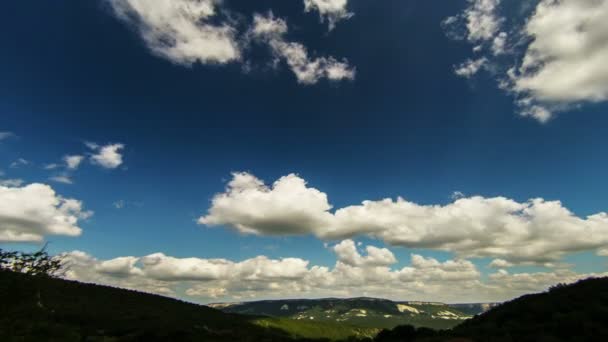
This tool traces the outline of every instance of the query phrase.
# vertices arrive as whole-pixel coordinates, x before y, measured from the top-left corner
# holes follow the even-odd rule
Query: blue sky
[[[517,5],[495,1],[336,1],[344,6],[326,10],[303,1],[202,1],[216,11],[210,16],[201,15],[194,27],[229,28],[238,58],[204,40],[203,47],[192,45],[183,51],[145,38],[150,29],[167,29],[174,20],[183,20],[194,7],[188,0],[177,1],[186,9],[158,24],[155,8],[165,1],[139,8],[136,0],[91,0],[87,1],[11,2],[0,16],[0,120],[0,170],[7,189],[19,191],[31,183],[47,184],[61,197],[77,199],[94,215],[78,219],[79,235],[47,234],[51,229],[41,228],[41,241],[0,241],[2,249],[32,249],[49,240],[52,253],[83,251],[91,264],[126,256],[141,258],[159,252],[183,263],[220,258],[239,263],[262,255],[273,261],[292,258],[309,261],[307,272],[315,265],[337,270],[336,261],[353,272],[368,267],[390,268],[392,280],[406,266],[417,271],[434,267],[434,274],[450,273],[449,259],[471,263],[458,268],[474,273],[472,277],[439,278],[418,274],[432,289],[436,282],[456,279],[486,290],[450,296],[418,290],[409,279],[403,292],[384,294],[368,280],[360,279],[348,284],[316,285],[290,293],[238,288],[230,278],[166,277],[150,271],[140,258],[130,265],[130,283],[108,271],[100,275],[74,271],[73,278],[148,290],[203,302],[224,299],[363,294],[454,301],[500,300],[546,286],[553,282],[606,272],[606,257],[598,256],[608,245],[606,218],[591,228],[585,217],[606,212],[608,163],[601,156],[606,147],[608,78],[572,79],[574,96],[557,88],[564,76],[549,70],[553,59],[602,75],[592,61],[547,49],[540,43],[559,39],[517,23],[555,11],[576,11],[587,25],[588,36],[604,31],[588,13],[607,8],[589,1],[550,6],[548,1],[527,1]],[[371,201],[400,197],[419,206],[449,206],[460,198],[504,198],[522,205],[535,198],[559,202],[578,220],[573,231],[555,215],[545,228],[564,235],[589,232],[588,240],[570,249],[561,245],[544,252],[556,255],[547,260],[532,251],[542,238],[524,247],[531,255],[519,258],[517,251],[490,253],[430,241],[395,243],[404,216],[379,233],[368,233],[365,221],[355,233],[329,236],[321,226],[301,227],[284,217],[298,206],[298,196],[281,214],[265,207],[256,211],[280,228],[270,233],[264,222],[242,222],[241,196],[230,197],[230,214],[218,214],[212,228],[196,222],[215,207],[214,197],[229,188],[235,171],[265,181],[272,193],[272,183],[289,174],[307,182],[305,193],[313,188],[326,195],[332,207],[325,213]],[[349,238],[362,244],[356,248],[362,258],[368,245],[389,249],[396,262],[354,262],[334,247]],[[306,63],[320,62],[319,76],[311,80],[294,72],[290,52],[297,42],[308,52]],[[121,144],[119,165],[105,166],[93,157],[112,144]],[[508,85],[501,84],[511,66],[521,67],[524,56],[541,56],[533,71],[520,70]],[[66,155],[84,156],[75,170],[44,168],[50,164],[60,164]],[[458,221],[458,227],[447,225],[435,229],[469,231],[478,223]],[[0,214],[1,221],[29,214],[18,207]],[[606,35],[600,35],[588,56],[601,56]],[[440,263],[426,267],[410,260],[413,253]],[[496,39],[503,31],[509,40],[503,52],[496,53]],[[213,288],[224,290],[187,295],[184,288]],[[407,223],[409,229],[434,229],[436,223]],[[500,289],[501,271],[506,271],[514,286]],[[469,62],[481,61],[474,72],[459,72]],[[487,267],[495,258],[508,262],[510,267]],[[506,214],[506,218],[535,216],[517,211]],[[256,14],[267,30],[256,32]],[[68,176],[72,184],[57,182],[56,176]],[[347,229],[332,218],[331,229]],[[265,285],[278,281],[259,275]],[[10,166],[21,158],[28,164]],[[22,180],[22,184],[7,184],[7,180]]]

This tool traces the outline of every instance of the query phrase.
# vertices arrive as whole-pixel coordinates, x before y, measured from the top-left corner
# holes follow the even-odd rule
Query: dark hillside
[[[489,342],[590,341],[608,341],[608,278],[582,280],[570,285],[558,285],[544,293],[526,295],[498,306],[485,313],[466,321],[452,330],[435,333],[427,330],[417,331],[412,327],[400,327],[390,331],[383,331],[376,337],[376,341],[464,341]]]
[[[0,271],[0,341],[292,341],[283,331],[260,327],[249,322],[249,318],[221,312],[217,310],[164,297],[108,287],[43,277],[34,277],[7,271]]]
[[[544,293],[523,296],[499,306],[462,324],[455,329],[453,333],[465,336],[474,337],[477,341],[608,341],[608,278],[583,280],[571,285],[559,285]]]

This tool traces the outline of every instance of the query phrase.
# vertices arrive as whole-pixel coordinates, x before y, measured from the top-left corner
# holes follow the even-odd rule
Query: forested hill
[[[558,285],[543,293],[522,296],[516,299],[498,306],[487,312],[463,323],[452,330],[438,333],[427,331],[416,331],[411,327],[402,327],[381,333],[376,340],[381,342],[394,341],[456,341],[497,342],[578,341],[608,341],[608,278],[586,279],[570,285]]]
[[[548,292],[523,296],[493,309],[464,323],[455,329],[456,334],[473,337],[481,341],[487,336],[503,337],[505,341],[608,341],[608,278],[599,278],[583,280],[571,285],[561,285],[555,286]]]
[[[226,313],[207,307],[188,303],[164,297],[108,287],[43,277],[36,277],[0,270],[0,341],[178,341],[294,341],[285,332],[259,326],[249,322],[249,318]]]

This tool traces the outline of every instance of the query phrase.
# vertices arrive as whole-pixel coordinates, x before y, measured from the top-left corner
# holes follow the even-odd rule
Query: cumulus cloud
[[[329,25],[329,29],[332,30],[339,21],[351,18],[354,14],[347,10],[348,0],[304,0],[305,10],[307,12],[314,11],[318,11],[319,14],[322,21],[327,20]]]
[[[544,290],[557,283],[574,281],[591,276],[598,276],[602,274],[580,274],[567,270],[557,270],[539,274],[517,273],[511,274],[503,270],[491,274],[487,280],[482,280],[479,272],[472,262],[460,259],[440,261],[435,258],[412,254],[408,265],[400,269],[393,269],[388,266],[397,262],[389,249],[365,245],[368,255],[364,256],[357,252],[353,241],[345,240],[332,247],[337,259],[333,268],[311,265],[309,261],[298,258],[271,259],[265,256],[259,256],[238,262],[224,259],[178,258],[156,253],[142,257],[125,256],[107,260],[99,260],[83,252],[77,251],[64,254],[69,269],[66,275],[70,279],[116,286],[203,301],[234,300],[249,300],[267,298],[338,296],[342,297],[365,296],[386,297],[399,300],[437,300],[449,302],[482,301],[502,301],[526,293]]]
[[[332,215],[328,212],[331,206],[328,202],[327,195],[316,189],[307,187],[305,180],[293,174],[282,177],[269,187],[256,177],[248,173],[234,173],[232,179],[228,184],[225,192],[215,196],[208,214],[197,221],[201,224],[212,226],[225,225],[233,227],[242,233],[266,235],[291,235],[312,233],[316,227],[324,226],[332,219]]]
[[[87,146],[95,152],[89,157],[92,164],[98,165],[104,168],[110,169],[114,169],[122,165],[123,161],[123,157],[121,153],[125,146],[119,143],[113,144],[109,144],[104,146],[100,146],[96,144],[88,143]]]
[[[540,102],[568,104],[583,101],[598,102],[608,100],[608,67],[604,61],[608,59],[608,24],[605,19],[608,15],[608,2],[592,0],[543,0],[539,4],[535,12],[524,27],[525,34],[533,39],[526,51],[517,76],[514,80],[514,90],[518,92],[528,94]]]
[[[0,242],[35,242],[43,240],[46,235],[79,236],[82,231],[78,224],[79,220],[85,219],[93,214],[89,211],[85,211],[81,201],[61,197],[48,185],[35,183],[24,186],[10,186],[0,185]]]
[[[333,210],[326,193],[308,186],[305,180],[294,174],[282,177],[269,186],[249,173],[235,173],[224,192],[214,196],[207,214],[201,217],[198,223],[209,226],[227,226],[246,234],[271,235],[313,235],[326,240],[349,238],[364,235],[381,239],[392,245],[416,248],[427,248],[452,252],[461,257],[492,257],[519,263],[529,262],[544,263],[558,260],[568,253],[584,251],[595,251],[608,247],[608,213],[599,213],[585,217],[580,217],[571,212],[558,201],[548,201],[538,198],[520,202],[503,197],[486,198],[481,196],[459,197],[445,205],[421,205],[401,198],[363,201],[361,205],[353,205]]]
[[[512,27],[505,28],[507,20],[501,12],[499,0],[469,0],[469,5],[463,13],[446,19],[443,24],[448,28],[448,35],[453,38],[462,38],[457,32],[458,26],[464,23],[467,39],[473,46],[473,52],[479,56],[475,60],[487,59],[492,68],[488,68],[498,80],[499,86],[514,95],[521,115],[531,117],[541,122],[546,122],[558,112],[570,109],[581,103],[594,102],[603,102],[608,100],[608,68],[603,61],[608,59],[608,27],[604,19],[608,14],[608,3],[604,1],[588,0],[540,0],[532,12],[522,11],[524,18],[509,18]],[[469,78],[473,73],[461,68],[456,68],[458,74]]]
[[[286,41],[285,36],[288,30],[286,21],[279,18],[275,18],[271,11],[267,15],[255,14],[253,24],[249,32],[249,34],[254,40],[268,44],[277,60],[283,60],[290,68],[295,75],[299,83],[306,84],[316,84],[320,79],[325,78],[331,81],[352,80],[355,78],[355,69],[349,66],[348,61],[344,60],[340,61],[332,57],[323,57],[311,58],[306,47],[300,43]]]
[[[204,64],[214,63],[223,64],[238,60],[241,54],[240,49],[236,36],[236,29],[226,20],[221,20],[220,10],[221,0],[108,0],[119,19],[136,28],[149,49],[155,54],[177,64],[188,65],[198,62]],[[221,23],[216,23],[219,17]]]
[[[367,256],[363,256],[358,252],[353,240],[347,239],[336,245],[333,248],[339,261],[351,266],[389,266],[397,262],[397,261],[392,252],[385,248],[381,249],[373,246],[367,246],[366,248]]]

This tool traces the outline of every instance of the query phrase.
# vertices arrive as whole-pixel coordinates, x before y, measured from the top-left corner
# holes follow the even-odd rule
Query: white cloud
[[[363,256],[358,252],[353,240],[347,239],[334,246],[333,249],[337,256],[338,260],[348,265],[353,266],[389,266],[397,262],[397,261],[392,252],[385,248],[381,249],[373,246],[367,246],[366,248],[367,256]]]
[[[320,16],[321,20],[327,20],[329,25],[329,29],[332,30],[339,21],[351,18],[354,14],[347,10],[348,0],[304,0],[305,10],[307,12],[314,11],[318,11]]]
[[[234,173],[233,178],[228,184],[225,192],[215,196],[208,214],[199,219],[199,223],[212,226],[223,225],[229,225],[243,233],[267,235],[300,234],[312,233],[316,227],[325,226],[332,218],[328,211],[331,207],[325,194],[313,188],[308,188],[305,181],[293,173],[276,181],[271,188],[264,185],[262,181],[247,173]]]
[[[22,187],[16,186],[0,186],[0,242],[30,242],[41,241],[46,235],[57,235],[76,236],[80,235],[82,231],[77,222],[88,217],[93,213],[84,210],[80,201],[73,199],[67,199],[60,196],[48,185],[34,183]]]
[[[73,184],[73,180],[67,175],[57,175],[50,177],[49,180],[59,183],[66,184]]]
[[[455,68],[455,73],[459,76],[469,78],[473,76],[478,73],[481,69],[489,61],[485,58],[480,58],[476,60],[470,59]]]
[[[98,165],[104,168],[110,169],[114,169],[122,165],[123,161],[123,157],[120,151],[124,149],[125,145],[118,143],[116,144],[109,144],[104,146],[92,145],[86,145],[90,148],[94,149],[94,154],[90,156],[90,159],[93,164]]]
[[[497,9],[500,4],[500,0],[468,0],[470,6],[465,11],[463,16],[466,20],[466,25],[468,32],[468,40],[472,42],[476,42],[488,40],[493,38],[500,28],[502,20],[496,13]]]
[[[306,84],[316,84],[320,79],[325,78],[331,81],[349,80],[353,80],[355,76],[355,69],[349,66],[348,61],[344,60],[340,61],[332,57],[326,57],[310,58],[307,50],[305,46],[299,43],[293,42],[288,42],[284,37],[288,30],[286,22],[283,19],[275,18],[271,11],[266,15],[255,14],[253,24],[248,35],[258,41],[266,43],[271,49],[277,60],[284,60],[296,76],[299,83]]]
[[[580,274],[567,270],[557,270],[550,272],[533,274],[523,273],[510,274],[502,269],[484,281],[474,264],[467,260],[456,259],[441,262],[434,258],[412,254],[410,263],[401,269],[392,269],[387,266],[397,262],[389,250],[372,246],[365,246],[369,256],[363,257],[354,249],[354,243],[348,239],[335,246],[337,260],[333,268],[312,265],[306,260],[295,258],[271,259],[265,256],[260,256],[238,262],[224,259],[178,258],[156,253],[142,257],[127,256],[106,260],[99,260],[85,253],[77,251],[65,254],[69,268],[66,276],[71,279],[110,285],[173,296],[187,297],[191,300],[213,301],[248,300],[269,298],[318,297],[336,296],[341,297],[370,296],[396,299],[427,300],[453,302],[488,301],[501,301],[531,292],[542,291],[557,283],[568,282],[600,274]],[[381,251],[382,256],[378,258],[368,251]]]
[[[503,259],[495,259],[491,261],[491,262],[488,266],[492,268],[498,268],[502,269],[512,267],[514,266],[514,264]]]
[[[506,53],[507,45],[507,37],[508,37],[507,33],[503,32],[499,34],[493,39],[491,48],[494,55],[496,56],[501,55]]]
[[[81,155],[68,155],[64,157],[64,162],[65,162],[68,169],[72,170],[76,170],[80,165],[84,159],[85,157]]]
[[[510,273],[505,270],[501,270],[489,276],[490,280],[490,284],[501,289],[506,295],[517,296],[523,293],[534,292],[551,287],[560,283],[572,283],[585,278],[594,277],[607,277],[608,273],[579,274],[572,271],[563,269],[550,272],[524,273]]]
[[[392,245],[420,248],[426,248],[454,252],[460,257],[492,257],[520,263],[533,262],[541,264],[558,260],[568,253],[583,251],[594,251],[608,247],[608,213],[599,213],[585,217],[578,217],[557,201],[548,201],[538,198],[521,203],[504,197],[485,198],[480,196],[458,198],[446,205],[421,205],[401,198],[363,201],[362,205],[353,205],[333,210],[326,194],[314,188],[308,187],[305,180],[293,174],[280,178],[270,187],[249,173],[235,173],[225,192],[215,195],[207,214],[199,219],[199,223],[208,226],[228,226],[246,234],[273,235],[304,235],[311,234],[325,240],[349,238],[364,235],[379,238]]]
[[[474,46],[473,50],[477,55],[476,60],[487,58],[491,73],[498,79],[499,87],[514,95],[521,115],[531,117],[541,122],[547,122],[558,112],[574,108],[580,103],[608,101],[608,68],[604,62],[608,57],[608,25],[605,19],[608,15],[608,2],[593,0],[541,0],[535,6],[534,11],[525,14],[524,18],[510,18],[509,22],[515,23],[507,30],[503,30],[506,19],[500,12],[500,0],[469,0],[469,5],[462,14],[445,19],[444,24],[449,28],[448,35],[453,38],[460,38],[454,31],[453,27],[464,21],[466,28],[468,41]],[[462,76],[469,77],[472,73],[462,69]],[[506,55],[510,58],[506,59],[502,55]]]
[[[539,102],[556,103],[573,103],[581,101],[598,102],[608,100],[608,67],[605,62],[608,58],[608,2],[593,0],[544,0],[539,3],[534,14],[527,23],[524,29],[527,36],[533,39],[526,51],[517,77],[514,81],[514,91],[532,95]]]
[[[21,186],[24,182],[22,179],[0,179],[0,186],[7,187],[17,187]],[[1,177],[1,173],[0,175]]]
[[[432,282],[474,281],[479,280],[480,274],[474,264],[466,260],[449,260],[442,263],[435,259],[430,257],[426,258],[420,255],[412,254],[411,259],[411,266],[406,267],[399,271],[399,276],[402,281],[407,282],[417,282],[421,281]]]
[[[220,20],[220,24],[215,22],[222,17],[218,14],[222,0],[108,0],[119,18],[125,22],[137,28],[142,38],[152,52],[176,64],[189,65],[198,62],[203,64],[214,63],[223,64],[240,59],[240,48],[236,38],[236,29],[226,20]]]

